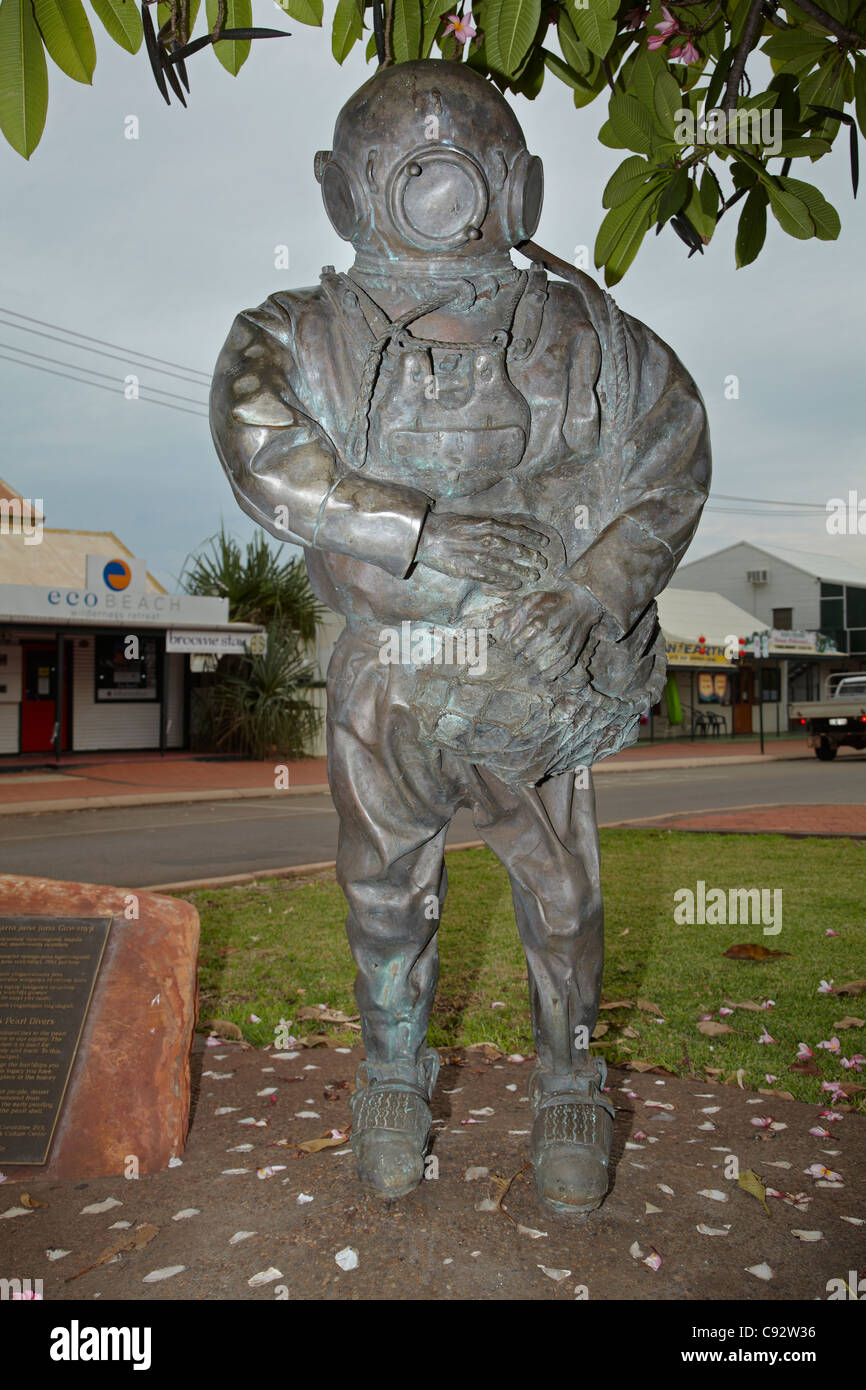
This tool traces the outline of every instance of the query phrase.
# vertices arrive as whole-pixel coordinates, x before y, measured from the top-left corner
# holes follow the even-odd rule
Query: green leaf
[[[747,194],[739,220],[735,246],[735,256],[737,268],[742,268],[755,260],[762,249],[765,239],[767,222],[766,210],[767,206],[767,192],[762,186],[756,186]]]
[[[686,216],[702,239],[706,242],[710,240],[715,229],[716,215],[715,211],[705,205],[696,180],[691,183],[689,195],[684,211]]]
[[[560,12],[557,24],[557,33],[563,56],[570,68],[584,77],[588,77],[593,69],[594,56],[580,39],[567,13],[563,8]]]
[[[779,224],[786,233],[797,239],[810,239],[815,233],[815,227],[805,203],[795,195],[777,186],[771,181],[766,185],[769,196],[771,208]]]
[[[604,70],[599,62],[596,72],[575,88],[573,95],[574,107],[581,108],[592,102],[606,86],[606,80]]]
[[[442,16],[453,7],[453,0],[426,0],[424,7],[424,22],[421,49],[421,57],[429,58],[436,35],[440,26]]]
[[[638,210],[633,221],[629,225],[605,264],[605,282],[608,287],[612,287],[620,281],[636,256],[645,235],[653,221],[653,214],[649,205],[644,211]]]
[[[667,69],[667,64],[659,51],[641,47],[631,64],[627,79],[623,73],[626,90],[644,106],[652,108],[655,83]]]
[[[684,101],[678,84],[669,72],[664,72],[659,77],[655,85],[653,96],[653,108],[658,119],[660,128],[665,135],[672,136],[677,119],[677,113],[685,108]]]
[[[798,28],[775,34],[764,43],[762,51],[770,57],[774,73],[789,72],[795,75],[802,75],[810,71],[829,50],[828,42],[824,39],[818,38],[802,29]]]
[[[34,14],[46,48],[53,61],[69,76],[78,82],[90,84],[96,61],[96,50],[90,25],[80,0],[33,0]]]
[[[779,180],[786,192],[792,194],[804,204],[814,224],[816,238],[823,240],[834,240],[838,238],[841,228],[840,219],[837,211],[823,196],[817,188],[803,181],[783,176]]]
[[[422,39],[422,18],[420,0],[393,0],[392,21],[392,45],[393,55],[396,62],[410,61],[419,58]]]
[[[673,175],[666,184],[661,195],[657,213],[657,225],[659,229],[673,216],[682,209],[690,190],[690,182],[687,169],[681,167]]]
[[[617,168],[606,184],[602,200],[603,207],[607,209],[614,208],[629,200],[638,190],[648,178],[652,167],[647,160],[636,155],[627,157]]]
[[[787,140],[783,140],[778,153],[783,157],[798,157],[805,156],[817,158],[830,151],[832,147],[828,141],[812,137],[794,137]]]
[[[641,154],[651,154],[653,146],[654,127],[652,113],[630,94],[616,93],[611,97],[609,105],[610,126],[622,143],[622,147],[631,149]]]
[[[585,90],[585,83],[581,76],[559,57],[545,49],[541,49],[545,64],[559,79],[574,90],[581,91]]]
[[[7,140],[18,153],[28,160],[38,144],[44,128],[48,99],[47,67],[43,45],[34,17],[30,0],[2,0],[0,7],[0,129]]]
[[[604,265],[616,245],[626,230],[630,221],[637,210],[650,201],[652,191],[641,187],[625,202],[610,210],[603,220],[597,236],[594,255],[597,268]]]
[[[290,17],[308,26],[321,27],[323,22],[324,0],[279,0],[279,6],[286,11]]]
[[[362,17],[357,0],[338,0],[332,28],[332,53],[338,64],[343,63],[357,40],[361,38],[363,30]]]
[[[113,41],[130,53],[136,53],[141,46],[143,35],[141,16],[133,0],[90,0],[93,9],[106,31]]]
[[[801,82],[799,94],[803,121],[807,122],[813,118],[813,114],[809,109],[810,105],[823,106],[833,109],[841,109],[845,101],[845,83],[843,74],[835,72],[836,64],[835,60],[825,64],[815,72],[810,74]],[[832,141],[838,131],[839,121],[833,118],[824,118],[816,121],[812,128],[812,133],[818,137]],[[838,51],[833,44],[834,53]]]
[[[213,45],[214,52],[221,65],[233,76],[237,75],[249,55],[251,44],[251,40],[221,40]],[[224,29],[252,27],[252,7],[251,0],[225,0],[225,16]],[[218,0],[206,0],[206,11],[209,28],[213,32],[218,16]]]
[[[573,1],[569,5],[569,16],[577,34],[591,52],[602,58],[606,56],[617,34],[617,24],[614,17],[618,7],[614,0],[588,0],[586,7],[577,6]]]
[[[486,14],[485,40],[487,55],[491,66],[506,75],[516,74],[526,56],[538,29],[541,12],[541,0],[498,0]]]

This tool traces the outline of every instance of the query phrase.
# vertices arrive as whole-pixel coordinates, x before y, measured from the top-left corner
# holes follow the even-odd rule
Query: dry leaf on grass
[[[866,980],[857,980],[831,989],[827,992],[834,995],[858,995],[866,991]]]
[[[652,1014],[661,1017],[662,1013],[658,1005],[650,1001],[643,999],[638,999],[637,1004],[638,1009],[644,1012]]]
[[[295,1012],[298,1020],[314,1020],[325,1023],[346,1026],[359,1029],[358,1020],[360,1015],[348,1016],[340,1010],[327,1008],[320,1008],[312,1006],[305,1006]]]
[[[717,1036],[734,1033],[736,1031],[727,1024],[710,1020],[704,1020],[697,1023],[697,1028],[700,1033],[706,1036]]]
[[[22,1192],[19,1199],[22,1206],[29,1210],[33,1210],[48,1207],[47,1203],[39,1201],[31,1196],[29,1192]]]
[[[199,1031],[209,1031],[224,1039],[243,1041],[242,1031],[238,1025],[228,1020],[218,1019],[210,1019],[201,1025]]]
[[[488,1060],[496,1061],[502,1058],[504,1054],[499,1048],[488,1042],[482,1042],[469,1045],[464,1050],[473,1053],[478,1053]]]
[[[601,1038],[609,1031],[610,1025],[605,1022],[599,1021],[596,1025],[591,1037],[592,1040],[596,1040]]]
[[[852,1028],[861,1028],[866,1027],[866,1019],[846,1015],[844,1018],[833,1023],[833,1030],[844,1030]]]
[[[811,1058],[799,1058],[787,1068],[794,1073],[813,1076],[821,1076],[823,1073],[817,1063]]]
[[[752,1169],[740,1170],[737,1181],[740,1188],[760,1201],[768,1217],[771,1213],[766,1201],[766,1188],[759,1176]]]
[[[599,1005],[600,1010],[609,1010],[635,1007],[634,1001],[624,999],[615,1001],[603,1002]]]
[[[759,943],[739,943],[733,945],[723,952],[724,956],[732,959],[761,960],[773,957],[788,956],[792,953],[770,949]]]

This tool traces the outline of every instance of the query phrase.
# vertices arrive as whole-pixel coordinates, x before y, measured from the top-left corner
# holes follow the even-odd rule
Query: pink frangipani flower
[[[453,34],[458,43],[465,44],[477,36],[477,29],[474,23],[471,11],[464,16],[460,16],[456,14],[448,15],[444,35]]]
[[[775,1044],[776,1040],[771,1036],[765,1028],[763,1027],[761,1035],[758,1040],[759,1044]]]
[[[813,1050],[804,1042],[799,1042],[798,1045],[797,1058],[803,1060],[811,1059],[814,1055]]]
[[[700,59],[700,52],[690,39],[675,52],[672,48],[670,58],[680,57],[682,62],[687,65],[696,64]]]
[[[679,32],[679,24],[677,20],[666,6],[662,6],[661,11],[663,18],[662,22],[654,26],[657,32],[664,38],[668,38]]]
[[[833,1036],[830,1040],[822,1040],[817,1043],[818,1049],[823,1049],[835,1054],[841,1053],[841,1045],[837,1036]]]
[[[847,1070],[853,1070],[860,1071],[866,1059],[862,1054],[855,1054],[850,1058],[840,1057],[840,1065]]]
[[[822,979],[819,984],[818,993],[833,993],[833,980],[827,981]]]

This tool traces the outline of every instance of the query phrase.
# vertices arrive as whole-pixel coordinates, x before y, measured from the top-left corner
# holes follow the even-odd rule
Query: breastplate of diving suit
[[[369,476],[417,488],[431,497],[439,509],[470,510],[473,500],[511,479],[531,505],[526,512],[495,513],[505,520],[521,521],[548,535],[548,565],[542,587],[551,588],[593,533],[576,529],[572,488],[561,519],[533,505],[532,486],[519,476],[533,427],[530,405],[509,374],[512,361],[528,356],[526,331],[540,332],[546,296],[543,271],[516,273],[514,288],[503,288],[502,325],[483,341],[447,342],[426,338],[406,321],[430,307],[424,303],[394,325],[357,282],[325,270],[322,280],[352,333],[365,324],[371,341],[345,443],[346,462]],[[531,785],[548,776],[596,762],[633,741],[641,714],[660,697],[665,677],[665,654],[653,601],[626,638],[602,618],[575,667],[551,685],[525,661],[494,640],[492,629],[503,602],[477,589],[463,606],[457,623],[413,620],[412,639],[428,634],[429,660],[413,663],[414,694],[409,699],[423,742],[489,768],[508,783]],[[485,645],[486,661],[467,662],[459,635],[471,633]]]

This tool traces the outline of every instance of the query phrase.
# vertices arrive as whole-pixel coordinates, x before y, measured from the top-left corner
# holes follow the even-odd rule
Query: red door
[[[23,644],[23,679],[21,714],[21,752],[53,752],[54,743],[53,738],[56,714],[57,680],[57,658],[56,645]],[[64,656],[64,686],[62,748],[69,748],[69,709],[71,682],[72,642],[66,642]]]

